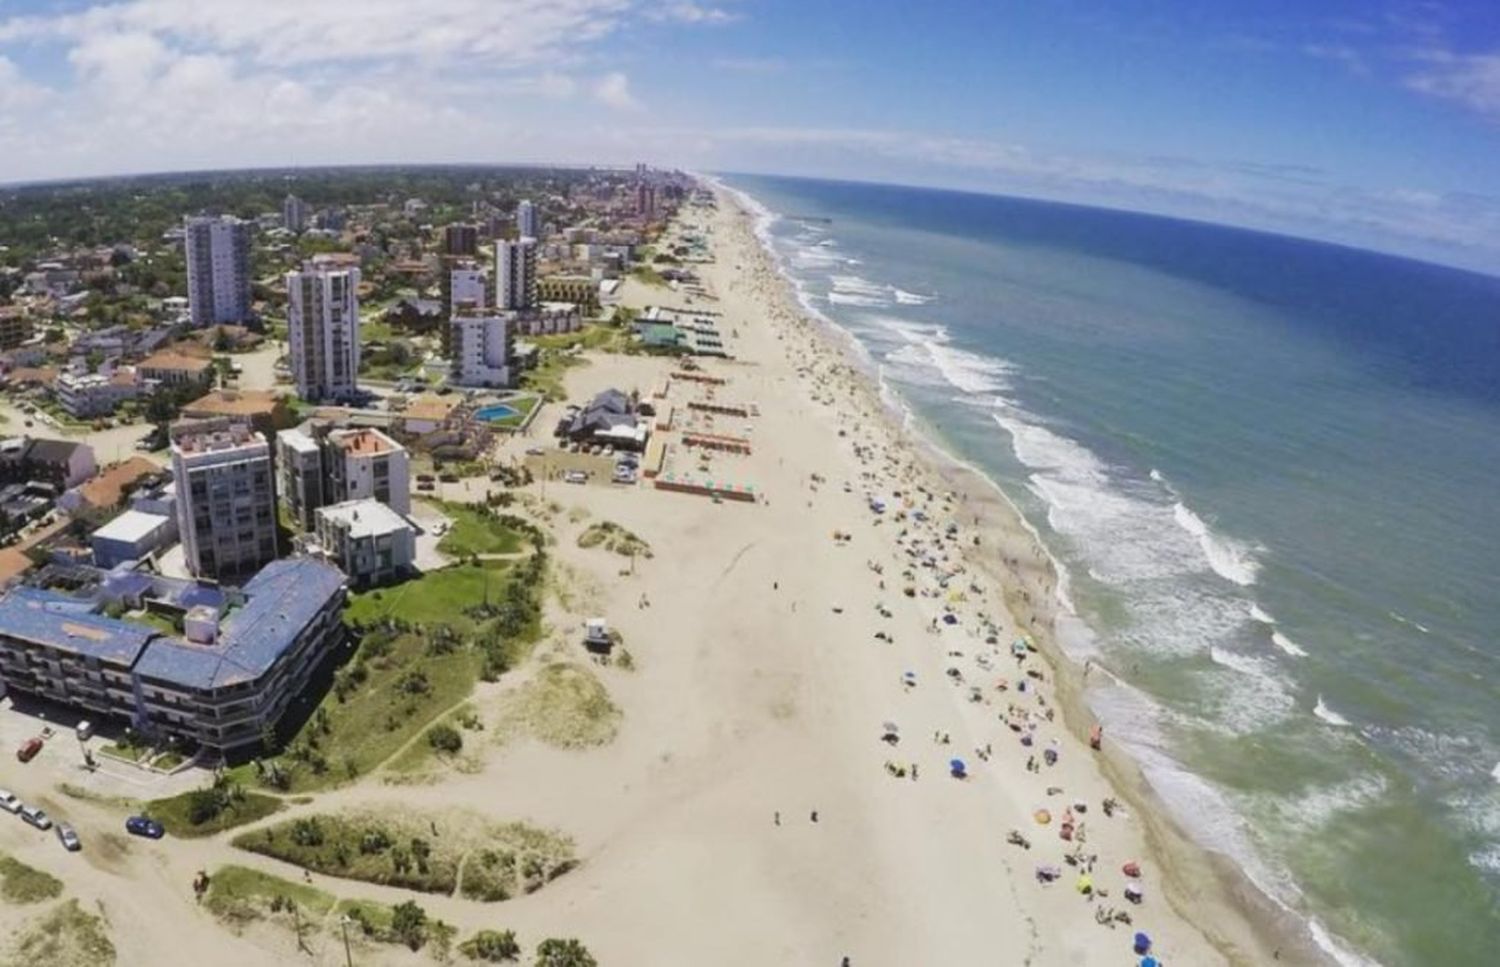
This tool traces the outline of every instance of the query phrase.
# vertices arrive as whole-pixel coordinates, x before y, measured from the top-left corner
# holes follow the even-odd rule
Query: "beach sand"
[[[578,936],[605,965],[794,965],[870,967],[1133,964],[1132,935],[1144,929],[1166,964],[1269,963],[1262,935],[1207,859],[1141,813],[1152,808],[1126,762],[1090,751],[1076,673],[1067,669],[1060,696],[1049,641],[1054,576],[1033,536],[985,482],[943,462],[902,431],[842,339],[800,311],[736,202],[723,193],[710,223],[715,263],[696,266],[710,294],[733,360],[704,362],[703,371],[726,380],[713,399],[755,404],[750,418],[698,418],[700,428],[752,440],[752,455],[715,454],[708,465],[715,480],[753,484],[762,499],[748,504],[638,487],[541,481],[528,489],[558,535],[552,552],[564,591],[548,608],[553,634],[536,661],[567,660],[592,668],[624,714],[609,744],[564,750],[520,737],[487,745],[472,769],[400,786],[372,777],[275,817],[366,806],[425,815],[457,807],[561,829],[576,839],[581,866],[534,894],[490,906],[449,897],[418,896],[424,908],[460,929],[513,928],[528,946],[547,936]],[[325,933],[300,955],[286,932],[263,926],[234,937],[192,904],[192,872],[231,861],[299,879],[298,869],[232,849],[225,838],[130,844],[118,859],[91,848],[76,857],[7,825],[0,847],[64,879],[70,894],[106,910],[121,964],[343,962],[343,947]],[[611,386],[648,395],[675,366],[665,357],[592,355],[566,377],[573,402]],[[592,666],[580,647],[581,619],[597,613],[618,629],[636,667]],[[576,545],[579,532],[601,519],[619,523],[652,545],[653,557],[636,561]],[[490,720],[533,671],[524,669],[478,691],[473,704]],[[410,893],[317,875],[315,885],[338,895],[398,902]],[[53,797],[89,840],[117,820],[110,811]],[[501,456],[514,457],[546,435],[562,410],[553,403]],[[626,303],[683,305],[684,295],[631,282]],[[362,948],[359,964],[432,962],[393,948]],[[1097,895],[1085,897],[1064,854],[1081,848]],[[1125,902],[1123,864],[1139,862],[1144,903]],[[1020,621],[1041,651],[1018,664],[1010,654]],[[668,398],[676,407],[707,396],[701,385],[675,380]],[[1095,916],[1100,909],[1127,910],[1134,924],[1100,925]],[[1044,886],[1034,872],[1056,866],[1060,878]],[[899,726],[899,743],[881,741],[886,721]],[[964,760],[967,779],[949,776],[952,758]],[[1057,764],[1026,768],[1051,748]],[[1075,841],[1058,835],[1071,809]],[[1006,842],[1011,829],[1029,839],[1029,849]],[[674,467],[697,462],[676,446]],[[1102,803],[1113,796],[1121,807],[1107,818]],[[887,763],[920,770],[895,778]]]

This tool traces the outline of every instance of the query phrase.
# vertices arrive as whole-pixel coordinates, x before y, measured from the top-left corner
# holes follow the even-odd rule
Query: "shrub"
[[[570,938],[566,939],[550,938],[538,945],[535,963],[537,967],[598,967],[596,960],[578,940]]]
[[[293,842],[300,846],[309,847],[321,846],[324,841],[324,835],[321,825],[316,817],[296,819],[292,827],[292,836]]]
[[[414,951],[420,949],[426,941],[426,932],[427,920],[425,911],[414,901],[408,900],[394,907],[391,924],[391,934]]]
[[[441,723],[430,728],[427,734],[429,744],[438,751],[452,754],[460,751],[463,744],[462,736],[457,730],[445,724]]]
[[[459,946],[460,951],[471,959],[493,962],[513,961],[519,958],[521,949],[512,930],[497,931],[483,930]]]

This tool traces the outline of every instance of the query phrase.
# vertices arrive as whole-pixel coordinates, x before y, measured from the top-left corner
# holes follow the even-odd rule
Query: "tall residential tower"
[[[250,223],[230,216],[216,217],[197,216],[188,218],[185,227],[185,254],[188,277],[188,292],[191,320],[196,327],[224,323],[242,323],[250,317]]]
[[[219,418],[180,424],[172,429],[172,469],[176,486],[178,523],[187,569],[197,577],[232,582],[247,578],[277,556],[277,521],[270,445],[245,422]]]
[[[521,239],[527,238],[536,239],[541,236],[539,214],[530,200],[523,200],[518,203],[516,214],[516,221],[518,234]]]
[[[320,257],[304,264],[303,270],[286,273],[291,368],[299,396],[306,400],[346,399],[356,395],[360,351],[357,289],[360,281],[360,271],[350,259]]]
[[[501,240],[496,242],[495,283],[495,304],[497,308],[507,310],[531,309],[536,303],[536,244],[533,238],[524,238],[516,241]]]

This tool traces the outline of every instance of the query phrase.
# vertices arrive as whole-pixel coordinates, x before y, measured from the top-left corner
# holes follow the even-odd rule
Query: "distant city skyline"
[[[1023,3],[798,3],[791,0],[714,0],[703,2],[461,0],[183,3],[179,0],[0,0],[0,182],[243,167],[404,163],[631,163],[894,182],[1021,195],[1167,214],[1324,239],[1500,272],[1500,11],[1493,3],[1428,0],[1269,0],[1240,12],[1162,0]]]

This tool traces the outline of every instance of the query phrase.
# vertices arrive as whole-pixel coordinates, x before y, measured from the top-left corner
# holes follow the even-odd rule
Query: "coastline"
[[[721,205],[729,204],[757,243],[762,264],[754,270],[769,273],[777,283],[769,308],[789,326],[802,321],[801,331],[839,357],[857,378],[849,381],[848,391],[864,396],[886,418],[887,428],[929,473],[962,498],[963,513],[985,538],[978,550],[966,547],[962,555],[1000,589],[1012,621],[1032,635],[1053,676],[1054,701],[1062,710],[1063,724],[1081,746],[1097,719],[1087,702],[1086,668],[1059,645],[1057,622],[1068,609],[1065,594],[1059,593],[1059,565],[1031,524],[994,480],[943,446],[937,429],[927,426],[882,378],[879,366],[856,337],[810,305],[783,266],[766,233],[766,220],[775,217],[746,193],[711,177],[699,176],[714,188]],[[1099,773],[1142,822],[1151,860],[1164,871],[1160,884],[1171,907],[1198,930],[1231,964],[1268,963],[1339,964],[1339,958],[1317,942],[1311,923],[1264,892],[1231,857],[1203,847],[1191,838],[1147,779],[1139,763],[1117,744],[1108,741],[1094,757]]]

